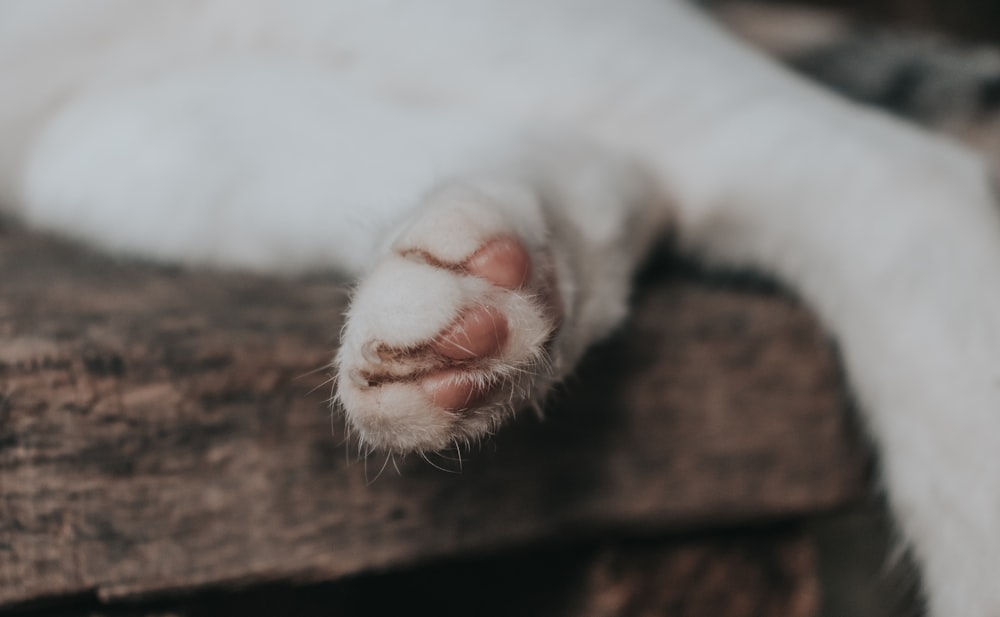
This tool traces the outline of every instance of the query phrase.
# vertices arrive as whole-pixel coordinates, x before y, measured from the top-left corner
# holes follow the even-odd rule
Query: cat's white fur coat
[[[933,617],[999,617],[1000,611],[1000,219],[984,163],[960,147],[835,98],[790,76],[732,40],[683,4],[652,0],[439,0],[435,2],[206,0],[13,0],[0,4],[0,199],[21,221],[113,250],[175,261],[280,272],[335,266],[361,277],[339,351],[340,395],[350,422],[367,444],[404,450],[447,446],[480,436],[517,408],[540,401],[550,384],[570,371],[584,349],[624,319],[631,273],[657,233],[672,225],[682,246],[710,262],[754,267],[774,274],[806,299],[838,341],[850,379],[877,445],[891,506],[920,565]]]

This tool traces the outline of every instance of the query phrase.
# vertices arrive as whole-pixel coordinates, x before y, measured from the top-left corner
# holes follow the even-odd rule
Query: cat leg
[[[311,269],[333,269],[352,276],[364,271],[375,257],[374,247],[392,222],[430,185],[440,169],[453,168],[505,127],[501,122],[482,122],[476,117],[396,104],[322,67],[276,59],[226,60],[164,73],[155,72],[112,86],[67,91],[60,106],[41,124],[19,157],[21,172],[10,187],[0,182],[0,194],[11,193],[16,216],[29,226],[92,244],[106,251],[178,263],[275,273],[293,273]]]
[[[877,450],[887,497],[904,541],[920,566],[930,614],[936,617],[996,617],[1000,615],[1000,397],[1000,210],[985,164],[969,151],[882,114],[845,103],[786,73],[692,17],[683,32],[700,42],[698,56],[662,53],[702,79],[701,104],[689,97],[663,97],[659,128],[650,120],[634,132],[636,143],[648,143],[649,156],[676,196],[678,237],[688,249],[710,261],[755,268],[775,275],[809,304],[835,338],[853,390]]]
[[[490,434],[517,410],[540,402],[553,384],[568,373],[589,344],[607,334],[624,317],[632,270],[666,220],[666,211],[653,182],[633,165],[614,156],[575,148],[524,157],[500,170],[462,175],[433,189],[395,233],[380,262],[360,281],[349,310],[337,359],[337,397],[363,447],[403,451],[433,450],[466,444]]]

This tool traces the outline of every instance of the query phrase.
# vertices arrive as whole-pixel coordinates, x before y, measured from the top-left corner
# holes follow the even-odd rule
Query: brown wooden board
[[[48,613],[66,617],[273,617],[280,614],[301,617],[373,617],[432,614],[436,617],[635,617],[659,615],[674,617],[817,617],[821,612],[815,548],[810,537],[792,528],[667,539],[647,538],[639,542],[607,542],[536,549],[434,563],[410,570],[365,576],[315,585],[257,585],[246,589],[214,590],[191,595],[148,598],[140,603],[119,603],[109,608],[92,601],[48,606]],[[21,617],[37,616],[36,612],[21,613]]]
[[[458,462],[455,452],[430,459],[445,472],[413,456],[390,463],[377,455],[361,461],[327,406],[328,373],[347,293],[332,277],[317,276],[293,281],[244,275],[200,273],[107,259],[53,240],[8,229],[0,233],[0,605],[62,594],[97,593],[101,598],[260,581],[318,580],[529,542],[577,537],[613,528],[641,531],[701,527],[810,512],[840,505],[863,493],[865,460],[845,412],[840,378],[829,344],[807,312],[783,295],[711,285],[670,272],[644,285],[636,298],[637,314],[617,338],[592,354],[539,421],[530,413]]]

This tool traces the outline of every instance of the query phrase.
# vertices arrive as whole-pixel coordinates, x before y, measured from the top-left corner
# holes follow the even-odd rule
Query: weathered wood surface
[[[59,594],[96,593],[103,598],[220,584],[289,580],[324,580],[352,573],[522,543],[579,536],[604,529],[661,530],[793,515],[840,505],[863,491],[864,460],[846,416],[840,380],[829,345],[805,310],[780,295],[708,285],[669,272],[642,286],[637,315],[618,338],[593,354],[540,422],[529,414],[459,463],[441,456],[433,461],[461,473],[445,473],[413,456],[384,468],[382,457],[361,461],[345,443],[343,427],[324,404],[329,394],[324,366],[332,356],[346,293],[324,276],[296,281],[181,271],[112,261],[54,241],[9,230],[0,232],[0,605]]]
[[[577,546],[538,549],[430,564],[423,567],[316,585],[260,585],[242,589],[155,598],[134,605],[106,607],[94,601],[79,601],[48,608],[61,617],[273,617],[280,614],[301,617],[416,615],[431,613],[436,617],[646,617],[657,615],[673,617],[818,617],[821,613],[816,553],[810,538],[794,528],[760,532],[730,533],[679,539],[645,539],[640,542],[607,542]]]

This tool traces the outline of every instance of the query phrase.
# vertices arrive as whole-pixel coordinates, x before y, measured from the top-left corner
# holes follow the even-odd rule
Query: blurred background
[[[1000,3],[993,0],[809,0],[805,1],[789,0],[768,0],[774,5],[809,5],[835,9],[852,15],[870,23],[889,25],[895,27],[912,27],[933,31],[948,32],[970,41],[1000,41]]]

